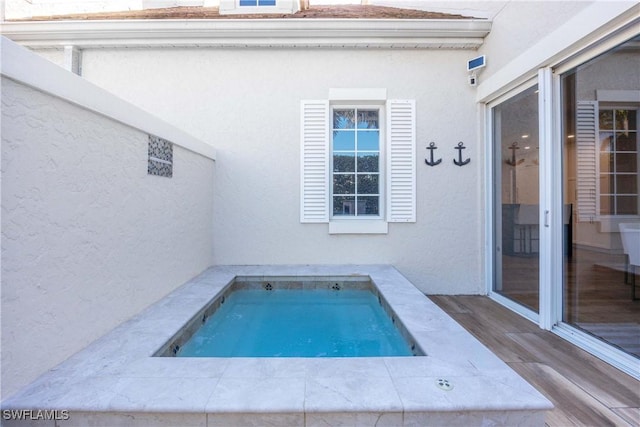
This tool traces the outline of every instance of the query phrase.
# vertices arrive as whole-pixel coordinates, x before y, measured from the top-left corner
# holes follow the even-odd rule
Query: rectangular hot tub
[[[352,425],[403,426],[443,425],[452,426],[498,425],[543,426],[545,412],[553,407],[551,403],[425,296],[392,266],[372,265],[302,266],[218,266],[210,268],[169,295],[43,375],[27,387],[2,402],[2,410],[67,410],[70,419],[56,423],[61,426],[111,425],[196,426],[276,426]],[[320,278],[325,281],[349,279],[369,281],[387,315],[391,314],[407,342],[413,342],[422,353],[408,357],[153,357],[162,347],[171,349],[171,342],[196,319],[247,277],[257,281]],[[25,425],[53,425],[45,421],[38,424],[28,420]]]
[[[194,315],[184,327],[154,355],[159,356],[194,357],[373,357],[425,355],[411,336],[381,294],[376,290],[368,276],[336,277],[330,280],[320,277],[297,278],[248,277],[236,278],[226,290],[211,300],[204,308]]]

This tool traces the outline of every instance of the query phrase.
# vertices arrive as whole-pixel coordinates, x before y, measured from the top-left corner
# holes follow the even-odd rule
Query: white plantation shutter
[[[416,222],[416,155],[415,100],[387,100],[387,222]]]
[[[301,204],[300,221],[304,223],[317,223],[328,222],[329,217],[329,103],[325,100],[309,100],[301,102]]]
[[[597,164],[597,160],[599,153],[597,141],[598,141],[598,125],[597,121],[598,113],[598,105],[597,101],[577,101],[576,116],[576,138],[577,164],[576,189],[577,191],[577,209],[579,221],[592,221],[598,216],[599,196],[599,185]]]

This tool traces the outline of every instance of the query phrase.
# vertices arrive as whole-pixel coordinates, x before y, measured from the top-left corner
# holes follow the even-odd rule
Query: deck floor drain
[[[443,390],[448,391],[452,390],[454,388],[452,384],[446,379],[437,379],[436,382],[437,387]]]

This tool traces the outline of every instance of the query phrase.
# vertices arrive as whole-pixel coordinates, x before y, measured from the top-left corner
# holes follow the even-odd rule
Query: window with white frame
[[[381,157],[381,142],[380,123],[381,109],[373,107],[340,107],[332,108],[332,128],[331,137],[332,141],[331,164],[331,200],[333,217],[379,217],[381,210]]]
[[[301,102],[301,198],[300,221],[304,223],[329,223],[329,233],[387,233],[389,222],[416,222],[415,100],[387,100],[385,89],[332,89],[328,100],[309,100]]]
[[[300,9],[300,2],[297,0],[220,0],[219,9],[219,13],[222,15],[245,14],[292,14],[298,12]]]
[[[600,215],[639,215],[639,180],[638,167],[639,155],[638,132],[638,109],[608,107],[600,105],[599,110],[599,137],[600,145],[599,149]]]
[[[239,3],[240,6],[276,6],[276,0],[240,0]]]

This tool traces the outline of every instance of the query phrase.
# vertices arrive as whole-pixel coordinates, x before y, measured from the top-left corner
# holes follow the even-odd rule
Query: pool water
[[[369,290],[357,289],[330,290],[324,289],[276,289],[268,291],[260,289],[242,289],[232,292],[220,306],[176,353],[177,357],[350,357],[413,356],[410,348],[379,303],[377,298]]]

